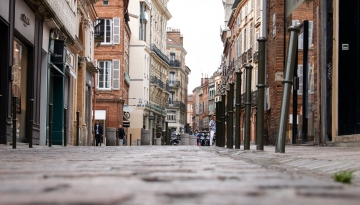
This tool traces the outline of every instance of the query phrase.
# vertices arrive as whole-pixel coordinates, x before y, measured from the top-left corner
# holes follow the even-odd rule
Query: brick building
[[[129,19],[127,10],[129,2],[128,0],[114,1],[106,1],[102,0],[95,4],[95,8],[98,15],[98,22],[101,26],[101,32],[103,32],[104,38],[103,42],[95,48],[95,59],[96,59],[99,72],[96,78],[95,101],[95,120],[99,120],[102,125],[103,123],[104,131],[117,128],[119,124],[123,124],[123,113],[124,105],[128,104],[129,76],[129,52],[130,30],[128,23]]]

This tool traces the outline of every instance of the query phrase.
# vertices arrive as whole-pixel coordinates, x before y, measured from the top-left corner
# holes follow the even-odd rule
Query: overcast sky
[[[220,37],[220,26],[224,24],[224,11],[221,0],[169,0],[168,9],[173,17],[168,21],[167,26],[172,28],[179,29],[183,35],[184,39],[184,47],[187,52],[186,59],[186,64],[191,70],[189,77],[188,92],[190,95],[195,87],[200,86],[202,73],[210,76],[216,71],[220,64],[223,47]]]

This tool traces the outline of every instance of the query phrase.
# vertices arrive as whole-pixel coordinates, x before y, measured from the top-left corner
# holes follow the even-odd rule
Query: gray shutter
[[[113,90],[119,90],[120,88],[120,60],[118,60],[114,59],[113,62],[113,73],[112,86]]]
[[[113,18],[113,43],[116,44],[120,44],[120,18]]]

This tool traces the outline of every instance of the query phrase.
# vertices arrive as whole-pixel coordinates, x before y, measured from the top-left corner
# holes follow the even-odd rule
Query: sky
[[[220,65],[223,46],[220,36],[220,26],[224,24],[224,10],[221,0],[169,0],[167,7],[172,16],[172,18],[168,21],[167,26],[175,29],[179,29],[184,38],[184,47],[187,52],[187,54],[185,58],[186,64],[191,70],[191,74],[189,75],[188,94],[191,94],[194,88],[200,86],[202,74],[205,78],[205,73],[210,77],[217,69]]]

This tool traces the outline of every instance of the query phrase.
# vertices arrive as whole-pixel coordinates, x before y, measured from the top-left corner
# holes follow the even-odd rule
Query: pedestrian
[[[100,144],[101,147],[101,143],[103,135],[103,129],[101,125],[100,125],[98,120],[97,119],[95,126],[94,124],[94,129],[93,131],[95,135],[95,140],[96,144],[95,142],[96,146],[98,146]]]
[[[214,135],[216,132],[216,115],[212,115],[212,119],[209,123],[210,133],[210,145],[213,145],[213,139]]]
[[[201,145],[200,144],[200,136],[197,129],[196,128],[193,135],[197,137],[197,146]]]
[[[119,125],[119,127],[117,131],[118,135],[118,140],[119,138],[121,144],[122,142],[124,146],[124,140],[125,134],[124,127],[123,129],[122,125]]]

